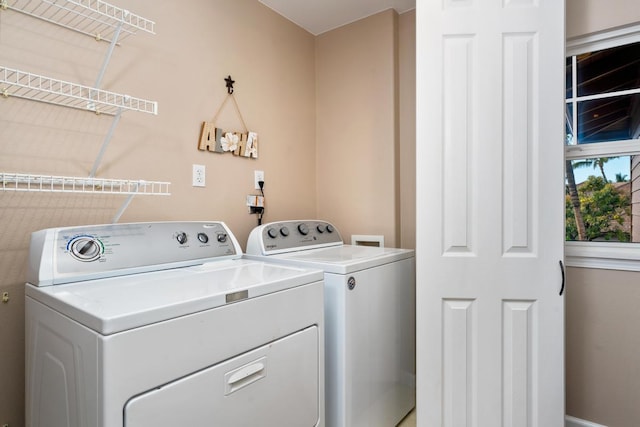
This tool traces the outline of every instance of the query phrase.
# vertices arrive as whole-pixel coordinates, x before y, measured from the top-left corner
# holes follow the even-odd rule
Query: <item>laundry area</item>
[[[259,1],[200,1],[185,3],[138,1],[89,2],[9,0],[0,11],[0,50],[1,204],[0,290],[8,297],[0,306],[2,326],[0,425],[19,426],[207,425],[325,425],[325,335],[323,275],[319,269],[285,266],[244,258],[249,232],[262,221],[323,219],[332,222],[348,246],[352,235],[377,236],[387,247],[413,249],[412,192],[403,193],[404,217],[400,217],[398,185],[413,186],[413,124],[400,133],[398,67],[409,76],[413,73],[413,6],[400,12],[386,7],[347,26],[313,35]],[[396,424],[415,406],[415,343],[396,350],[408,354],[401,379],[409,391],[401,413],[379,420]],[[413,263],[409,272],[411,293],[415,282]],[[214,388],[219,404],[206,398]],[[367,416],[349,411],[350,421]],[[414,342],[413,329],[401,331]],[[406,98],[404,108],[410,109],[414,99]]]
[[[532,425],[549,401],[534,399],[552,384],[550,427],[576,427],[632,427],[638,418],[639,375],[614,369],[635,354],[633,338],[615,356],[600,349],[614,347],[619,324],[601,319],[637,320],[615,302],[599,283],[636,284],[638,273],[567,267],[565,296],[555,290],[559,259],[552,259],[553,278],[544,282],[567,307],[566,323],[552,333],[534,323],[542,318],[537,295],[504,294],[497,317],[506,320],[493,336],[509,337],[496,358],[477,359],[488,335],[476,335],[483,311],[474,287],[446,288],[470,279],[493,283],[497,265],[480,259],[478,235],[505,247],[507,241],[474,223],[491,205],[476,192],[484,188],[512,190],[515,209],[501,205],[490,218],[525,212],[516,205],[534,200],[518,194],[516,185],[481,185],[503,169],[519,177],[518,156],[485,171],[474,156],[484,153],[470,136],[487,124],[462,113],[490,111],[473,103],[492,78],[478,84],[473,50],[466,33],[444,38],[442,65],[456,71],[431,79],[434,34],[442,29],[424,11],[451,8],[475,28],[467,11],[484,1],[432,1],[412,0],[308,0],[194,0],[187,2],[143,0],[0,0],[0,427],[145,427],[149,426],[402,427],[481,424],[478,417],[498,417],[507,425]],[[566,0],[566,36],[581,36],[640,22],[635,0],[620,0],[604,14],[599,0]],[[522,264],[538,256],[530,215],[505,232],[517,248],[504,257]],[[568,345],[546,364],[531,356],[539,337],[565,338]],[[493,2],[517,10],[558,5],[551,0]],[[531,379],[549,365],[562,372],[544,384]],[[518,53],[528,36],[518,34],[500,46]],[[506,55],[517,67],[500,69],[496,76],[531,65],[521,57]],[[424,124],[451,125],[439,140]],[[512,357],[501,372],[484,369],[485,364]],[[425,105],[439,105],[447,120],[425,113]],[[438,151],[437,142],[464,141]],[[505,392],[486,393],[487,381]],[[619,294],[620,300],[633,301],[634,291]],[[495,395],[507,404],[485,404]],[[455,268],[456,261],[477,267]],[[562,318],[564,307],[550,310]],[[456,20],[441,21],[456,28]]]

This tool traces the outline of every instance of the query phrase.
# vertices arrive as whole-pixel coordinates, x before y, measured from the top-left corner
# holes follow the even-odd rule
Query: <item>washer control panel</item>
[[[154,222],[71,227],[47,229],[34,232],[31,239],[28,278],[30,283],[40,286],[84,280],[99,277],[106,277],[199,264],[214,260],[242,257],[242,250],[231,232],[223,222]]]
[[[302,221],[285,221],[268,223],[255,228],[250,234],[247,245],[247,254],[256,255],[263,255],[287,252],[313,248],[342,245],[343,241],[340,234],[334,225],[326,221],[314,220],[304,220]]]

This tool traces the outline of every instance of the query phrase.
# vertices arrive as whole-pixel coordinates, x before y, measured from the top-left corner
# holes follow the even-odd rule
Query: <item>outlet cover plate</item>
[[[262,181],[264,184],[264,171],[259,170],[255,170],[254,173],[254,187],[256,190],[260,190],[259,181]]]
[[[194,164],[193,166],[192,181],[192,185],[195,187],[205,187],[205,166],[203,165],[198,165]]]

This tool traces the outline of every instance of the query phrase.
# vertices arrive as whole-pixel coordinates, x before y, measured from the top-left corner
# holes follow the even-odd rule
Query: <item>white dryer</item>
[[[325,385],[326,423],[328,427],[394,427],[415,405],[415,258],[413,250],[345,245],[337,229],[327,221],[307,220],[274,222],[257,227],[250,233],[245,258],[266,260],[283,265],[322,269],[324,273],[325,293]]]
[[[88,226],[42,230],[32,234],[26,295],[26,417],[28,426],[84,427],[239,426],[324,426],[323,272],[241,259],[243,254],[232,232],[221,222],[159,222]]]

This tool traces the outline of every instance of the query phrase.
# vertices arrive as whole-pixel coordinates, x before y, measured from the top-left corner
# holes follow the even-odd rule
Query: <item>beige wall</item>
[[[389,10],[321,35],[316,38],[316,146],[317,178],[317,203],[319,216],[335,222],[342,232],[345,240],[350,241],[351,234],[380,234],[385,236],[385,245],[393,247],[399,243],[398,187],[399,183],[398,154],[399,138],[397,76],[398,17],[395,11]]]
[[[640,11],[637,0],[616,0],[612,1],[594,0],[566,0],[566,8],[567,12],[566,17],[566,33],[568,38],[604,30],[629,24],[640,21]]]
[[[101,88],[159,101],[159,116],[130,112],[124,113],[97,175],[101,177],[171,181],[171,196],[136,197],[119,222],[165,220],[222,220],[228,223],[243,245],[256,220],[244,207],[245,195],[253,192],[253,169],[265,170],[267,206],[265,221],[293,217],[316,217],[314,37],[254,0],[197,0],[185,2],[111,0],[115,3],[156,22],[156,35],[139,34],[126,40],[115,51]],[[30,232],[47,227],[109,222],[126,198],[119,196],[29,194],[0,191],[0,292],[10,292],[11,302],[0,305],[0,425],[24,426],[23,410],[24,380],[24,278]],[[0,171],[87,176],[111,122],[111,117],[12,98],[0,99]],[[0,12],[0,65],[93,86],[108,45],[7,9]],[[257,161],[196,150],[201,121],[211,120],[226,95],[224,78],[230,73],[236,81],[235,94],[246,124],[260,136],[260,156]],[[206,188],[191,188],[191,164],[206,165]],[[220,127],[238,130],[242,127],[230,103],[219,119]]]
[[[400,161],[399,193],[400,199],[400,247],[415,249],[416,209],[416,160],[415,156],[416,142],[416,60],[415,56],[416,36],[415,10],[399,15],[399,105],[400,145],[399,149]]]
[[[636,427],[640,418],[640,334],[637,326],[640,322],[638,303],[640,299],[640,273],[578,268],[569,268],[567,276],[566,303],[566,344],[567,414],[611,427]]]
[[[567,414],[612,427],[636,427],[640,418],[640,370],[638,360],[640,353],[640,334],[636,325],[640,324],[640,312],[637,306],[640,299],[640,273],[577,268],[569,268],[567,279],[566,310],[566,346]],[[618,0],[614,2],[597,0],[567,0],[567,37],[574,37],[628,24],[640,22],[640,9],[636,0]]]

